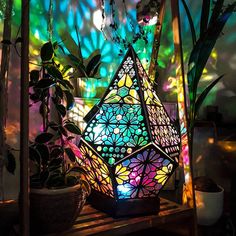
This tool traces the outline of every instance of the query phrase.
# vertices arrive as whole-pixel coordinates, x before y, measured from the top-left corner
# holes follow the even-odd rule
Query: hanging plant
[[[127,27],[130,28],[130,31],[132,35],[130,40],[127,36],[128,35],[122,36],[120,32],[120,23],[118,15],[118,9],[120,9],[117,4],[115,0],[110,0],[109,3],[109,13],[106,12],[106,1],[104,0],[100,0],[100,2],[102,13],[103,22],[101,27],[101,31],[102,31],[106,39],[109,39],[116,43],[120,49],[120,55],[122,55],[125,50],[131,45],[135,43],[139,40],[144,40],[147,45],[148,43],[148,33],[150,32],[145,32],[145,31],[141,25],[139,25],[137,21],[132,20],[130,15],[128,12],[126,5],[126,1],[124,0],[122,1],[123,7],[125,14],[125,20],[127,23]],[[110,23],[106,22],[106,18],[110,18]]]

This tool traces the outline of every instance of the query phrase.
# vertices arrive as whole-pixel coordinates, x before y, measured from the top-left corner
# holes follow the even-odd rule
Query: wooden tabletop
[[[69,230],[65,232],[55,234],[58,236],[83,236],[87,235],[108,236],[114,236],[123,235],[145,229],[153,227],[157,227],[167,223],[174,223],[179,220],[183,221],[192,217],[193,215],[193,210],[184,206],[180,205],[168,200],[161,198],[160,205],[160,212],[155,215],[132,217],[113,218],[106,214],[102,212],[95,209],[89,205],[85,205],[80,215],[77,219],[74,226]]]

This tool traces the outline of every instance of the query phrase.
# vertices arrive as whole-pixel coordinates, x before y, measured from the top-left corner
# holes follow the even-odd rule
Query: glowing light
[[[96,10],[93,14],[93,23],[98,30],[101,30],[103,26],[103,21],[104,21],[102,16],[102,12],[99,8],[99,10]]]
[[[208,138],[208,143],[210,144],[214,144],[215,139],[213,138]]]
[[[0,204],[10,204],[17,203],[16,200],[3,200],[5,201],[0,201]]]
[[[82,135],[80,145],[83,149],[87,149],[84,159],[86,159],[88,153],[92,160],[91,164],[93,167],[93,161],[101,160],[101,164],[108,166],[112,180],[112,193],[115,199],[139,199],[149,197],[156,197],[178,164],[170,157],[177,158],[179,151],[180,138],[178,133],[159,98],[151,86],[150,81],[139,59],[131,47],[130,48],[101,100],[96,107],[96,112],[89,121]],[[96,177],[92,176],[88,179],[93,185],[93,189],[100,192],[104,195],[110,196],[111,192],[103,189],[98,190],[100,185],[99,176],[101,175],[97,169],[102,169],[95,167],[93,173]],[[83,164],[87,169],[87,162]]]
[[[121,192],[122,195],[126,195],[130,190],[130,187],[127,187],[127,184],[126,186],[124,185],[118,185],[117,188],[118,191]]]
[[[236,150],[236,144],[235,146],[236,142],[234,141],[218,141],[217,143],[220,148],[226,152],[235,152]]]
[[[40,39],[39,33],[38,29],[36,29],[34,35],[34,36],[36,39]]]

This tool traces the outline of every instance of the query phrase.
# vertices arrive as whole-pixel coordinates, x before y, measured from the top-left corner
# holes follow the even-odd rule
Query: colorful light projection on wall
[[[76,123],[77,126],[83,131],[86,127],[86,123],[83,119],[85,116],[98,101],[99,103],[99,99],[89,98],[91,99],[85,99],[75,97],[75,103],[74,107],[70,110],[69,115],[68,113],[70,120],[71,120]]]
[[[175,158],[177,159],[179,152],[180,137],[176,129],[172,123],[163,105],[152,88],[148,77],[132,47],[127,51],[127,53],[104,96],[98,105],[97,111],[90,120],[82,136],[79,146],[82,153],[82,158],[81,163],[86,168],[93,191],[91,199],[93,204],[97,207],[103,210],[116,215],[137,214],[155,212],[158,210],[158,206],[157,195],[173,172],[177,165]],[[138,201],[140,204],[141,208],[135,207]]]

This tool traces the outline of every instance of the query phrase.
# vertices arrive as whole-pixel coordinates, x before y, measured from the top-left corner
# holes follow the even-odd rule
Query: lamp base
[[[136,215],[141,215],[156,214],[159,212],[160,206],[160,199],[157,197],[153,198],[135,199],[128,199],[116,200],[107,196],[104,195],[96,191],[92,191],[92,192],[88,200],[96,209],[103,211],[114,217],[118,217]]]

